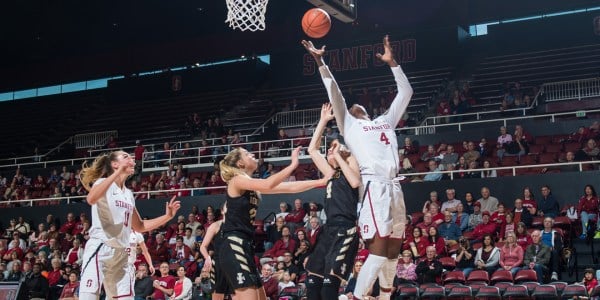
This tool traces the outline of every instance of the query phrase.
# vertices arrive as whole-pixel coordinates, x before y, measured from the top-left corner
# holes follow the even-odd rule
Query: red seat
[[[489,284],[489,275],[487,271],[481,270],[473,270],[469,275],[467,281],[468,283],[475,282],[485,282],[483,283]]]
[[[532,295],[533,297],[538,298],[558,298],[557,288],[553,285],[541,285],[536,287]]]
[[[530,281],[537,282],[538,278],[537,277],[537,273],[533,270],[528,269],[524,269],[517,272],[517,273],[514,277],[514,281],[517,282],[528,282]]]
[[[538,216],[534,217],[533,218],[531,225],[532,228],[537,228],[537,227],[541,228],[543,225],[543,217],[536,217]]]
[[[552,141],[552,136],[539,136],[535,138],[535,144],[538,145],[546,145],[551,143]]]
[[[562,152],[562,144],[547,144],[545,148],[547,153],[558,153]]]
[[[490,282],[494,283],[499,282],[513,282],[513,277],[511,272],[506,270],[496,270],[492,275],[490,279]]]
[[[443,257],[439,258],[440,263],[443,265],[444,269],[449,270],[453,270],[456,266],[456,262],[454,258],[445,256],[447,257]]]
[[[481,287],[477,293],[476,296],[478,298],[484,297],[485,298],[497,298],[501,299],[502,297],[499,288],[494,286],[488,286],[484,287]]]
[[[534,144],[529,146],[529,154],[538,154],[543,153],[545,149],[543,144]]]
[[[555,153],[540,153],[538,157],[538,162],[541,164],[549,164],[556,163],[557,161],[557,154]]]
[[[525,155],[521,156],[520,160],[520,164],[523,165],[533,165],[537,164],[537,155],[533,155],[530,153],[529,155]]]
[[[529,297],[529,293],[527,287],[523,285],[515,285],[511,286],[507,286],[503,294],[507,299],[522,298],[527,298]]]
[[[581,148],[580,144],[576,143],[566,143],[564,146],[564,152],[573,152],[573,153],[577,152]]]
[[[466,279],[463,271],[453,271],[446,273],[446,274],[443,279],[443,281],[444,285],[448,283],[460,283],[464,284],[466,281]]]

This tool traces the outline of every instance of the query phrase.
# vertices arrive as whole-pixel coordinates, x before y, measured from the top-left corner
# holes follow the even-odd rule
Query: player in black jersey
[[[235,290],[235,298],[240,299],[266,299],[266,297],[254,258],[252,243],[254,232],[253,222],[257,211],[260,198],[260,194],[296,193],[327,184],[328,177],[318,180],[290,182],[284,182],[298,165],[299,147],[292,152],[290,165],[278,172],[265,179],[256,179],[251,177],[257,167],[257,161],[253,154],[242,148],[237,148],[231,151],[220,163],[221,177],[227,183],[226,198],[227,212],[221,228],[223,241],[220,247],[214,251],[219,251],[218,263],[225,271],[225,276],[229,285]]]
[[[210,280],[214,291],[211,295],[211,300],[222,300],[226,294],[233,294],[231,288],[228,284],[224,274],[225,270],[218,264],[213,263],[213,260],[218,262],[218,251],[214,251],[213,257],[209,256],[208,247],[212,242],[214,249],[218,249],[223,242],[223,238],[221,234],[221,227],[225,219],[221,219],[211,224],[206,231],[205,236],[200,246],[200,251],[205,260],[203,270],[210,271]],[[226,204],[221,210],[224,215],[227,210]]]
[[[322,156],[319,150],[321,138],[327,124],[333,117],[331,104],[323,104],[321,112],[321,118],[315,130],[308,150],[311,157],[318,169],[325,174],[334,174],[327,184],[326,193],[324,202],[327,222],[318,238],[314,249],[309,257],[305,267],[309,274],[307,280],[307,296],[309,300],[316,300],[337,299],[339,288],[341,281],[347,277],[352,268],[358,248],[357,221],[358,188],[360,184],[360,170],[356,160],[338,140],[332,141],[327,153],[327,160]]]

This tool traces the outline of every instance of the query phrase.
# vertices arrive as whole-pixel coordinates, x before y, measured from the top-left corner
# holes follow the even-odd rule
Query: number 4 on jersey
[[[390,143],[388,138],[383,131],[380,136],[380,141],[384,143],[385,145],[389,145]]]

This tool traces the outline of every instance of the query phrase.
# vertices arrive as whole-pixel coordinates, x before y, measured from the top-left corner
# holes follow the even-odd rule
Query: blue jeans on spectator
[[[591,213],[585,212],[587,211],[582,211],[581,214],[581,219],[583,231],[583,233],[587,233],[587,227],[589,220],[596,220],[597,218],[597,214]],[[598,225],[597,226],[598,228]]]
[[[521,270],[521,267],[512,267],[510,270],[511,273],[513,277]],[[505,269],[501,267],[497,270],[505,270]]]
[[[465,279],[468,279],[469,274],[475,269],[471,267],[468,268],[466,268],[462,269],[463,273],[464,273]]]

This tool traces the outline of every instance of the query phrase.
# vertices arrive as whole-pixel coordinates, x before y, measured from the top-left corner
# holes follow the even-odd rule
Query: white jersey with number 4
[[[102,198],[95,204],[91,207],[92,217],[92,222],[90,230],[90,238],[98,239],[108,246],[115,248],[126,248],[130,246],[131,224],[131,220],[134,210],[135,204],[134,197],[131,191],[125,187],[121,189],[114,183],[112,183]],[[93,185],[97,185],[106,178],[100,178]]]
[[[369,175],[380,176],[390,179],[396,177],[398,173],[399,162],[397,137],[394,130],[408,106],[413,91],[407,78],[399,66],[391,68],[397,87],[398,92],[387,111],[373,120],[357,119],[348,112],[345,100],[335,80],[328,67],[324,65],[319,68],[323,82],[327,90],[334,114],[345,143],[360,165],[362,175]]]

